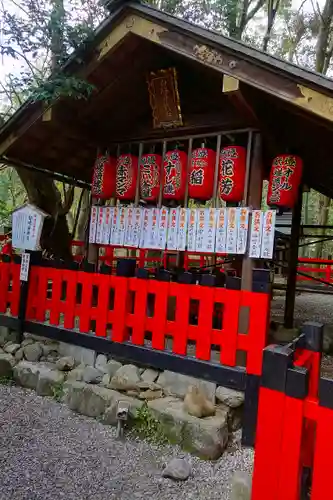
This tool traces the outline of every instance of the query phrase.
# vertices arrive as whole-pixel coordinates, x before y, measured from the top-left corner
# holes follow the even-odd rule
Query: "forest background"
[[[88,84],[74,78],[63,77],[58,70],[61,65],[72,52],[93,35],[94,30],[109,13],[100,0],[0,0],[0,126],[4,123],[27,98],[50,101],[64,95],[79,99],[86,99],[92,90]],[[151,0],[147,2],[161,10],[242,41],[252,46],[300,66],[329,76],[333,76],[333,0]],[[63,184],[30,171],[14,168],[6,164],[0,164],[0,226],[10,225],[12,210],[27,201],[34,203],[51,214],[57,225],[62,224],[60,230],[67,238],[83,239],[87,220],[89,192]],[[333,208],[330,199],[312,190],[304,194],[302,218],[304,224],[333,225]],[[303,248],[301,254],[313,257],[327,257],[333,254],[333,242],[325,242]],[[333,234],[331,230],[310,230],[312,234]],[[78,209],[81,213],[76,225],[75,221]]]

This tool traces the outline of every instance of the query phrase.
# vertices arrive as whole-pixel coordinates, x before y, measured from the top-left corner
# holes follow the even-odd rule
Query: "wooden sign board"
[[[15,249],[36,251],[40,249],[40,241],[44,220],[48,215],[37,207],[31,204],[27,204],[15,210],[12,214],[12,245]]]
[[[169,68],[150,73],[147,79],[149,95],[153,116],[153,128],[166,128],[183,126],[177,82],[177,77],[175,68]]]

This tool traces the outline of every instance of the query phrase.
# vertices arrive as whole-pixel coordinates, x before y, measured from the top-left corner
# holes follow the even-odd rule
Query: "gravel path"
[[[229,487],[231,473],[235,470],[251,470],[253,457],[252,450],[239,448],[239,434],[220,460],[214,463],[201,461],[195,457],[186,455],[177,448],[168,446],[158,447],[139,440],[127,438],[125,442],[116,440],[114,428],[105,426],[97,421],[73,413],[67,407],[47,398],[38,397],[34,392],[19,388],[0,385],[0,500],[55,500],[60,499],[73,500],[129,500],[140,499],[169,500],[228,500],[230,496]],[[187,456],[193,467],[192,477],[186,483],[178,483],[162,478],[162,471],[165,464],[174,456],[181,457]]]
[[[303,320],[302,322],[311,320],[312,321],[319,321],[328,324],[333,324],[333,295],[303,293],[296,295],[295,304],[295,319]],[[285,295],[281,296],[275,296],[272,302],[272,318],[283,317],[284,311]]]

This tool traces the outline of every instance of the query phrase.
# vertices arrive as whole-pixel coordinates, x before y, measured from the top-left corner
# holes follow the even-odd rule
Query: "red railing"
[[[200,360],[210,361],[212,348],[220,347],[220,363],[229,366],[236,366],[237,351],[245,351],[247,355],[246,367],[249,374],[260,375],[262,364],[262,352],[267,343],[267,338],[270,302],[270,294],[196,285],[189,285],[134,278],[127,278],[104,274],[36,266],[32,266],[30,271],[28,300],[26,314],[26,319],[91,334],[117,342],[129,342],[135,345],[144,345],[146,333],[150,336],[152,349],[164,350],[166,346],[166,339],[172,339],[172,353],[186,356],[189,342],[195,342],[195,357]],[[19,264],[0,262],[0,312],[13,315],[17,315],[19,299]],[[246,331],[239,332],[239,318],[243,311],[248,313],[248,323]]]
[[[333,260],[322,259],[312,258],[299,258],[298,261],[299,262],[298,271],[303,272],[301,273],[309,274],[315,278],[321,279],[329,283],[333,283]],[[314,281],[309,276],[298,275],[297,278],[298,281]]]

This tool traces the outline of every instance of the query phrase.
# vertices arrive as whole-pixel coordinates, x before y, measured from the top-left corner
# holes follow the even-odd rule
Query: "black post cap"
[[[263,368],[261,385],[266,388],[282,392],[285,392],[288,368],[292,368],[293,356],[293,350],[286,346],[272,345],[265,348],[263,352]]]
[[[289,368],[287,372],[286,395],[294,398],[301,399],[305,399],[308,394],[309,380],[309,372],[307,368],[303,367],[296,366],[292,368]]]
[[[322,352],[323,348],[323,336],[324,324],[317,322],[306,322],[302,327],[302,332],[305,337],[305,348],[312,351],[317,352]]]
[[[227,276],[226,279],[226,288],[232,290],[241,290],[241,278],[233,276]]]
[[[319,382],[319,405],[330,409],[333,410],[333,379],[330,379],[322,377]]]

